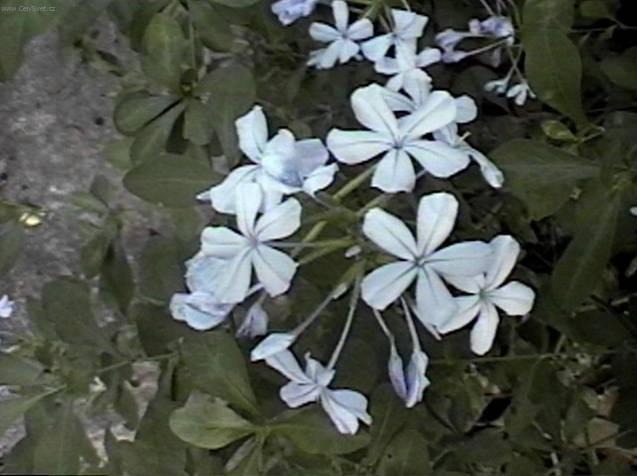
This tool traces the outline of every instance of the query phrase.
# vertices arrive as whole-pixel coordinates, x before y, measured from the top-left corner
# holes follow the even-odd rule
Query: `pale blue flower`
[[[280,0],[271,5],[271,9],[274,14],[278,16],[279,21],[286,26],[294,22],[300,18],[309,16],[314,10],[319,0]]]
[[[12,302],[7,295],[3,295],[0,299],[0,318],[9,318],[14,311],[15,304],[13,300]]]
[[[422,16],[410,11],[395,9],[391,9],[392,23],[392,31],[386,34],[380,35],[363,43],[362,46],[362,51],[365,57],[371,61],[376,62],[385,57],[392,46],[396,48],[403,46],[415,49],[416,45],[417,39],[421,37],[428,22],[428,17]]]

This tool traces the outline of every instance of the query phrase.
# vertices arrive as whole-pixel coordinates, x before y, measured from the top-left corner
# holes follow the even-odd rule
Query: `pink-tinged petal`
[[[388,151],[391,147],[391,143],[387,137],[377,132],[369,131],[345,131],[337,129],[332,129],[327,136],[327,144],[329,149],[338,161],[351,165],[364,162],[384,152]]]
[[[260,185],[253,183],[246,183],[239,186],[236,193],[237,199],[236,212],[237,225],[242,234],[246,237],[254,237],[256,232],[255,227],[255,223],[258,212],[262,205],[263,199],[263,193]]]
[[[332,26],[317,22],[310,24],[309,35],[315,40],[320,42],[329,43],[335,41],[341,37],[341,34]]]
[[[368,238],[385,251],[397,257],[407,260],[413,260],[418,253],[416,243],[410,230],[400,219],[379,208],[373,208],[366,213],[363,225],[363,232]]]
[[[496,309],[493,305],[483,302],[478,319],[471,331],[470,337],[471,349],[476,355],[485,355],[491,348],[496,335],[499,322],[499,317]]]
[[[414,168],[411,159],[404,151],[393,149],[388,152],[379,162],[376,167],[372,180],[371,185],[387,193],[407,192],[411,192],[415,186],[416,176]]]
[[[390,34],[386,34],[378,36],[367,41],[362,44],[361,47],[363,54],[368,60],[375,62],[380,60],[385,57],[389,49],[393,43],[393,36]]]
[[[529,287],[517,281],[513,281],[503,286],[488,293],[489,298],[492,303],[501,309],[507,314],[513,316],[519,316],[524,315],[530,312],[533,306],[535,298],[535,292]]]
[[[472,321],[479,314],[481,305],[480,302],[480,297],[471,295],[473,296],[461,296],[454,298],[457,305],[457,312],[449,319],[439,327],[439,333],[446,334],[460,329]]]
[[[403,119],[400,126],[401,131],[411,139],[417,139],[426,134],[441,128],[454,121],[457,114],[456,105],[454,99],[448,92],[442,91],[433,91],[427,98],[425,102],[417,111]]]
[[[249,249],[244,249],[230,261],[222,276],[219,277],[215,293],[221,303],[238,303],[243,301],[247,296],[251,281],[252,267],[252,258],[253,250]]]
[[[206,255],[224,259],[228,259],[233,258],[244,250],[248,245],[246,238],[230,229],[225,227],[206,227],[203,231],[201,237],[201,250]]]
[[[255,228],[255,235],[261,243],[287,237],[293,234],[300,226],[300,221],[302,208],[297,199],[290,198],[266,211],[257,221]]]
[[[486,285],[487,289],[492,290],[500,286],[510,274],[515,264],[520,251],[520,245],[511,235],[499,235],[490,241],[489,245],[491,246],[493,253],[490,261],[490,265],[486,271]]]
[[[301,384],[294,382],[290,382],[281,388],[280,393],[281,399],[291,408],[296,408],[303,405],[317,401],[321,391],[321,387],[312,382],[308,384]]]
[[[369,19],[363,18],[353,23],[348,29],[348,37],[353,40],[360,41],[368,38],[372,36],[374,31],[373,24]]]
[[[427,172],[438,178],[447,178],[463,170],[469,165],[470,161],[468,154],[461,150],[450,146],[440,141],[422,140],[415,140],[407,143],[405,147],[406,152],[413,156]]]
[[[379,310],[383,310],[388,306],[399,298],[412,283],[416,277],[417,270],[413,263],[404,261],[400,261],[382,266],[366,276],[363,280],[361,286],[363,300],[370,306]]]
[[[417,285],[416,288],[417,316],[424,325],[433,327],[436,331],[440,325],[448,321],[457,312],[457,305],[448,289],[440,277],[432,270],[426,267],[418,273]]]
[[[461,276],[466,276],[470,277],[484,272],[488,266],[492,255],[492,251],[488,244],[480,241],[467,241],[448,246],[433,253],[427,259],[427,264],[438,272],[444,275]]]
[[[290,333],[272,333],[260,342],[257,346],[253,348],[250,355],[251,361],[257,361],[269,358],[287,350],[292,345],[296,339],[296,336]]]
[[[282,294],[288,290],[297,268],[296,262],[286,254],[268,246],[261,245],[256,248],[252,254],[252,260],[258,281],[263,285],[267,293],[272,297]]]
[[[255,106],[250,112],[236,120],[235,124],[239,141],[239,147],[243,152],[247,156],[255,163],[259,163],[260,159],[268,139],[268,127],[266,118],[260,106]]]
[[[398,122],[394,114],[385,102],[383,94],[384,88],[377,84],[373,84],[369,86],[359,88],[352,94],[351,98],[352,108],[357,119],[361,124],[374,131],[379,132],[388,138],[397,136],[398,132]]]
[[[427,195],[421,198],[418,209],[417,222],[418,250],[418,255],[428,255],[437,249],[448,237],[452,231],[456,221],[458,210],[458,201],[452,194],[442,192]]]

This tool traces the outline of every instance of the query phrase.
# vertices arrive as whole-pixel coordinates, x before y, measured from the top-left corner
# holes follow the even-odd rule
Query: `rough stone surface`
[[[51,33],[35,38],[27,48],[24,63],[13,81],[0,85],[0,200],[32,205],[46,212],[42,224],[28,229],[23,252],[13,270],[0,280],[0,295],[7,293],[17,303],[14,316],[0,322],[0,346],[5,346],[12,333],[24,333],[29,327],[24,303],[28,296],[38,296],[44,283],[58,275],[78,274],[78,250],[84,239],[80,222],[84,218],[69,201],[71,193],[87,191],[96,174],[102,174],[121,185],[121,175],[108,165],[102,154],[103,148],[117,136],[112,121],[113,98],[118,88],[118,79],[94,69],[82,61],[77,51],[60,53],[55,35]],[[121,189],[121,205],[130,211],[125,232],[125,241],[128,254],[135,255],[146,240],[150,229],[159,227],[159,219],[150,207]],[[132,56],[117,36],[112,25],[104,21],[98,24],[96,41],[100,47],[129,60]],[[0,439],[0,456],[24,434],[21,425],[17,425]],[[88,425],[89,435],[102,436],[104,421],[90,421]],[[0,388],[0,398],[7,395],[7,388]],[[141,376],[153,374],[146,371]]]

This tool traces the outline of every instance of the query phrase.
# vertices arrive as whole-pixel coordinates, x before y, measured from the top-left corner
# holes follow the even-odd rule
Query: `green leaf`
[[[240,416],[227,406],[227,403],[220,399],[210,401],[209,397],[196,393],[190,396],[185,406],[174,411],[170,418],[170,428],[177,436],[186,442],[198,447],[210,449],[220,449],[237,440],[254,433],[257,429],[254,425]]]
[[[184,137],[197,145],[205,145],[210,142],[214,129],[212,125],[214,120],[213,117],[214,114],[211,105],[205,105],[195,99],[190,99],[187,103],[184,118]]]
[[[623,52],[622,55],[608,56],[603,59],[600,65],[603,71],[611,81],[619,86],[630,90],[637,91],[637,47],[632,47]]]
[[[254,103],[256,98],[256,86],[252,71],[241,64],[231,64],[219,68],[208,74],[195,89],[196,94],[208,97],[213,113],[215,130],[223,149],[224,153],[230,164],[234,165],[239,161],[241,154],[239,149],[235,123],[236,119],[246,113]]]
[[[109,144],[105,147],[103,153],[107,161],[116,169],[121,172],[127,172],[132,166],[131,162],[130,151],[134,138],[130,137],[124,137]]]
[[[212,396],[218,396],[232,405],[248,412],[253,415],[258,413],[256,399],[250,384],[244,359],[234,339],[222,331],[195,334],[185,339],[182,348],[184,361],[196,387]]]
[[[144,35],[144,50],[146,54],[142,59],[142,67],[147,76],[152,79],[176,92],[180,91],[181,71],[181,64],[186,44],[186,39],[179,23],[175,18],[163,13],[154,15],[148,26]]]
[[[80,251],[80,263],[83,274],[88,278],[92,278],[99,274],[100,270],[108,252],[111,243],[114,237],[115,231],[111,226],[107,226],[98,230],[82,247]]]
[[[139,265],[140,272],[139,281],[140,293],[145,297],[156,302],[168,303],[174,293],[182,290],[184,271],[182,266],[183,258],[178,252],[177,243],[173,240],[161,237],[154,237],[149,239],[142,252]]]
[[[431,468],[427,445],[425,440],[421,434],[415,430],[409,429],[402,432],[393,439],[387,448],[380,463],[378,474],[381,476],[410,476],[418,474],[431,474]]]
[[[315,406],[303,410],[290,412],[278,418],[271,427],[273,433],[286,437],[295,445],[304,451],[313,454],[328,454],[335,455],[351,453],[367,446],[370,441],[369,434],[362,430],[354,435],[340,434],[327,415]]]
[[[33,396],[23,396],[0,400],[0,435],[4,435],[9,428],[22,416],[42,398],[49,394],[48,392]]]
[[[80,40],[89,28],[96,23],[96,19],[102,14],[113,0],[83,0],[80,2],[76,2],[74,6],[60,19],[58,30],[60,40],[63,45],[70,46],[77,41]]]
[[[567,126],[560,122],[555,120],[548,120],[541,123],[542,130],[546,136],[557,141],[573,142],[577,142],[577,137],[571,132]]]
[[[614,17],[611,12],[607,3],[602,0],[584,0],[579,6],[579,10],[582,17],[595,19],[610,18],[612,19]]]
[[[234,37],[229,25],[218,13],[213,5],[208,5],[198,1],[189,0],[188,4],[188,8],[191,18],[204,45],[214,51],[231,51],[234,41]]]
[[[132,270],[120,239],[118,238],[111,243],[104,258],[101,270],[100,286],[101,290],[107,290],[115,299],[115,303],[121,312],[125,313],[133,297],[135,290],[135,283]]]
[[[154,96],[144,92],[136,92],[124,96],[119,100],[115,108],[114,115],[114,122],[118,130],[123,134],[134,134],[163,113],[172,106],[177,103],[178,98],[173,96]]]
[[[409,416],[409,412],[405,407],[403,402],[396,396],[390,384],[385,384],[375,390],[371,397],[370,412],[374,423],[370,429],[371,440],[367,453],[367,457],[372,464],[375,464],[381,457],[389,443],[398,431],[403,428]]]
[[[21,226],[16,223],[12,222],[1,226],[0,229],[0,275],[6,276],[15,264],[20,255],[24,241],[24,232]]]
[[[138,132],[130,149],[130,156],[133,163],[138,164],[153,160],[163,153],[176,121],[183,112],[185,105],[181,102],[172,107],[160,116],[145,126],[142,130]]]
[[[167,311],[165,306],[157,306],[150,304],[143,304],[139,303],[132,306],[129,311],[131,318],[135,321],[138,336],[145,353],[150,356],[160,355],[169,351],[171,344],[184,336],[196,332],[191,330],[185,325],[174,320]]]
[[[44,369],[39,362],[21,357],[17,355],[3,352],[0,352],[0,385],[30,385],[35,384],[43,373]]]
[[[516,139],[500,146],[489,155],[502,169],[505,176],[505,186],[509,188],[511,192],[525,203],[532,219],[538,220],[556,212],[568,199],[578,181],[596,176],[599,172],[596,164],[544,143],[523,139]]]
[[[211,187],[219,179],[214,171],[206,164],[188,157],[169,154],[163,154],[154,160],[140,164],[128,172],[124,178],[124,185],[128,191],[147,201],[169,207],[189,207],[195,205],[195,198],[197,194]]]
[[[523,23],[524,27],[539,28],[544,28],[546,27],[559,29],[563,31],[567,31],[571,28],[574,18],[574,0],[526,0],[524,4],[523,15]]]
[[[557,28],[549,26],[543,28],[533,24],[529,25],[525,24],[522,33],[522,40],[525,52],[525,70],[532,89],[537,95],[540,100],[572,119],[579,125],[584,125],[587,121],[582,105],[581,96],[582,63],[578,49],[564,32]]]
[[[617,226],[618,216],[622,205],[621,194],[600,184],[586,193],[579,208],[582,212],[578,219],[574,237],[554,268],[551,281],[554,296],[563,309],[568,310],[574,309],[592,293],[603,276],[603,272],[611,256],[612,248]]]
[[[209,0],[210,2],[234,8],[241,8],[253,5],[260,2],[262,0]]]
[[[229,476],[253,476],[262,474],[263,458],[263,447],[266,439],[257,436],[249,439],[242,444],[231,457],[226,466],[226,474]]]

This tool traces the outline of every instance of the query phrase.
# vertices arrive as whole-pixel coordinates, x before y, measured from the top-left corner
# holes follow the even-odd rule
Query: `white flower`
[[[510,78],[509,76],[503,78],[487,82],[484,86],[484,90],[488,92],[493,92],[496,94],[504,94],[507,89]]]
[[[443,142],[454,148],[465,153],[468,157],[479,165],[481,172],[488,184],[495,188],[501,188],[504,182],[504,178],[503,174],[499,168],[483,154],[471,146],[458,136],[457,125],[451,124],[433,133],[434,137],[438,140]]]
[[[252,350],[250,355],[251,361],[256,361],[265,359],[278,353],[287,350],[295,341],[297,337],[294,333],[272,333],[264,339]]]
[[[371,61],[375,62],[386,56],[389,50],[393,46],[416,46],[417,39],[421,37],[429,18],[409,11],[392,9],[391,13],[393,21],[392,27],[392,32],[382,35],[376,37],[367,41],[362,44],[362,51],[365,57]]]
[[[439,50],[434,48],[426,48],[416,55],[416,46],[402,45],[396,47],[396,58],[384,57],[377,61],[374,66],[375,70],[379,73],[393,76],[386,84],[387,88],[394,91],[398,91],[404,88],[407,89],[409,83],[414,81],[431,80],[430,76],[426,72],[420,69],[440,61],[441,55]]]
[[[259,281],[270,296],[277,296],[287,291],[298,265],[286,254],[270,246],[269,242],[292,235],[300,227],[301,204],[295,199],[289,199],[271,208],[257,219],[257,215],[263,201],[263,192],[256,183],[242,184],[237,191],[237,225],[241,234],[226,227],[206,227],[202,234],[202,253],[229,261],[224,273],[218,278],[216,293],[223,302],[234,303],[243,301],[249,291],[253,267]]]
[[[241,325],[237,331],[235,336],[239,337],[254,338],[266,334],[269,320],[268,315],[261,303],[261,299],[251,305]]]
[[[457,111],[455,102],[449,93],[442,91],[435,91],[428,95],[423,104],[413,113],[398,120],[386,102],[384,95],[385,88],[373,84],[356,90],[351,97],[352,108],[358,121],[371,130],[367,131],[347,131],[336,129],[331,130],[327,138],[328,147],[338,160],[347,164],[355,164],[367,161],[380,154],[385,154],[376,167],[372,181],[372,186],[391,193],[414,190],[416,176],[411,157],[418,161],[425,170],[436,177],[446,178],[465,168],[470,163],[465,155],[438,141],[422,139],[422,137],[454,121]]]
[[[363,231],[366,236],[379,247],[400,260],[380,267],[366,276],[362,283],[362,298],[367,304],[376,309],[383,310],[402,295],[412,283],[416,281],[416,299],[418,307],[418,317],[424,324],[437,327],[453,316],[456,310],[456,305],[443,280],[454,276],[469,277],[483,272],[489,264],[491,249],[486,243],[476,241],[457,243],[442,249],[438,249],[450,234],[454,226],[458,209],[458,201],[449,193],[435,193],[423,197],[419,203],[417,223],[417,241],[413,236],[408,227],[398,218],[378,208],[374,208],[367,213],[364,220]]]
[[[314,40],[330,44],[325,48],[320,49],[311,53],[308,65],[315,66],[320,69],[328,69],[333,67],[337,61],[341,64],[345,63],[357,55],[361,49],[357,41],[366,39],[373,35],[373,25],[369,19],[365,18],[356,21],[349,26],[349,11],[346,2],[340,0],[336,0],[331,3],[335,22],[335,27],[322,23],[312,23],[309,33]]]
[[[536,97],[535,93],[530,89],[530,87],[526,81],[522,81],[508,89],[506,96],[508,98],[514,98],[514,103],[519,106],[523,106],[525,103],[528,97],[532,98]]]
[[[240,148],[253,164],[238,167],[231,172],[222,183],[199,195],[198,199],[209,199],[216,210],[225,213],[235,213],[236,191],[240,184],[256,182],[260,184],[265,194],[262,208],[266,210],[279,203],[284,195],[303,191],[311,195],[330,185],[337,169],[336,164],[326,165],[329,155],[321,141],[317,139],[311,139],[296,141],[290,130],[282,129],[272,139],[268,140],[268,127],[266,118],[261,107],[256,106],[248,113],[236,120],[236,125]]]
[[[514,41],[514,35],[515,31],[512,24],[511,19],[501,16],[492,16],[482,21],[474,19],[469,22],[469,30],[472,35],[478,37],[489,37],[497,39],[507,38],[507,44],[511,45]]]
[[[12,302],[7,295],[3,295],[0,299],[0,318],[9,318],[14,311],[15,304],[13,300]]]
[[[216,285],[218,277],[224,274],[226,261],[199,253],[187,262],[186,283],[191,293],[175,293],[171,299],[170,306],[171,314],[175,320],[186,322],[192,328],[198,330],[207,330],[215,327],[224,321],[233,308],[235,304],[222,303],[220,299],[216,294]]]
[[[455,298],[458,308],[457,314],[439,328],[440,332],[447,333],[461,328],[477,317],[477,321],[471,332],[471,348],[474,353],[482,355],[489,351],[495,337],[499,320],[497,307],[510,316],[519,316],[527,314],[533,307],[535,293],[531,288],[517,281],[512,281],[503,285],[515,264],[520,250],[519,244],[510,236],[502,235],[493,239],[490,244],[493,249],[493,257],[490,265],[485,273],[469,278],[452,278],[452,283],[459,289],[472,294]]]
[[[288,25],[303,17],[309,16],[314,10],[318,0],[280,0],[271,5],[271,9],[274,14],[278,16],[279,21],[284,25]]]
[[[407,82],[405,89],[406,95],[386,88],[383,92],[384,98],[390,109],[395,112],[405,112],[412,113],[416,111],[424,105],[431,92],[431,81],[423,79]],[[456,106],[456,116],[454,122],[460,124],[468,123],[476,119],[478,111],[475,101],[469,95],[464,95],[454,99]]]
[[[392,342],[390,347],[389,372],[390,380],[397,395],[404,401],[407,408],[411,408],[422,399],[425,388],[431,383],[425,375],[428,363],[428,356],[420,349],[413,349],[406,373],[403,366],[403,362],[398,352],[394,343]]]
[[[359,420],[368,425],[371,424],[371,417],[367,411],[367,400],[365,396],[358,392],[346,389],[333,390],[328,387],[335,375],[335,371],[324,367],[321,363],[306,354],[306,367],[305,372],[301,369],[293,354],[288,349],[266,358],[266,363],[288,378],[290,382],[281,388],[280,393],[281,398],[289,407],[294,408],[313,402],[319,402],[340,433],[347,434],[355,434],[359,427]]]

